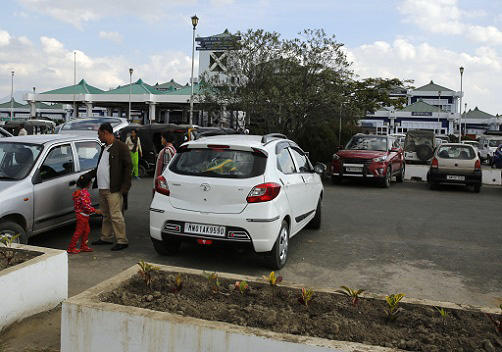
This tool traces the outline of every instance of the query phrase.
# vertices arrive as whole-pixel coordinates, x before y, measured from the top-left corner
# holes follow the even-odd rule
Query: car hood
[[[336,153],[339,157],[346,158],[357,158],[370,159],[379,157],[387,155],[388,153],[383,151],[379,151],[359,150],[342,150]]]

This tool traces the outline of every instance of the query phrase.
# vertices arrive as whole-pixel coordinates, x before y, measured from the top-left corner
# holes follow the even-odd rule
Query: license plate
[[[362,168],[354,167],[347,167],[344,169],[348,172],[362,172]]]
[[[447,180],[463,181],[465,180],[465,176],[449,175],[446,176]]]
[[[408,158],[413,158],[414,156],[414,154],[412,153],[405,153],[405,157]]]
[[[225,226],[221,226],[213,225],[202,224],[186,223],[184,228],[184,232],[187,233],[202,235],[208,235],[215,236],[224,237],[226,233],[226,229]]]

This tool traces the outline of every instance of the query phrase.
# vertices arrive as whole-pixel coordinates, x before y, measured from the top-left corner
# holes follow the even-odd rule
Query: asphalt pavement
[[[500,204],[502,200],[502,187],[483,187],[481,193],[477,194],[463,188],[447,187],[433,192],[423,183],[407,183],[401,184],[393,183],[389,190],[374,185],[351,183],[336,186],[325,184],[322,225],[320,230],[303,230],[290,241],[289,261],[281,272],[285,281],[300,283],[309,287],[337,287],[344,285],[381,294],[402,292],[411,297],[494,307],[502,302],[502,231],[500,225]],[[185,245],[177,256],[169,257],[159,256],[154,250],[149,238],[148,226],[152,179],[133,181],[126,218],[130,247],[120,252],[111,252],[108,246],[95,246],[95,252],[69,256],[69,296],[74,295],[98,283],[143,260],[155,263],[201,269],[210,272],[228,272],[259,276],[269,272],[260,256],[225,248]],[[19,325],[17,333],[10,331],[8,337],[23,335],[28,345],[55,346],[58,342],[58,310],[29,320]],[[73,229],[72,225],[30,239],[31,245],[63,249],[67,248]],[[93,221],[90,239],[97,239],[99,235],[99,221]]]

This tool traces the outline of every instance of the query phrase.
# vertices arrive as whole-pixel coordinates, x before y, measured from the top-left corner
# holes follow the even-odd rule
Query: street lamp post
[[[195,43],[195,30],[198,23],[199,18],[195,15],[191,17],[191,22],[193,26],[193,30],[192,49],[192,53],[191,74],[191,88],[190,103],[190,107],[189,124],[191,125],[193,122],[193,95],[194,87],[193,89],[194,84],[193,77],[194,65]]]
[[[74,82],[73,95],[73,118],[77,118],[78,116],[77,106],[76,102],[75,93],[76,86],[75,88],[76,82],[76,51],[74,51],[74,79],[73,84]]]
[[[462,105],[463,87],[463,77],[464,67],[462,66],[459,68],[460,74],[461,91],[460,98],[460,104],[459,109],[460,107],[459,124],[459,143],[461,140],[462,129],[461,125],[462,127],[461,121],[462,123]]]
[[[11,72],[11,93],[10,110],[10,118],[11,122],[13,119],[13,99],[14,101],[13,93],[13,89],[14,75],[15,71],[13,69]]]
[[[340,104],[339,113],[339,134],[338,145],[341,145],[341,139],[342,123],[342,114],[341,112],[342,108],[342,104]]]
[[[467,134],[467,103],[464,103],[464,112],[466,115],[466,119],[464,121],[465,130],[465,134]]]
[[[128,121],[130,122],[132,121],[131,116],[131,96],[132,80],[133,68],[129,68],[130,81],[129,88],[129,92],[128,109]]]
[[[437,118],[438,126],[438,136],[441,132],[441,124],[440,120],[441,104],[441,91],[438,91],[438,120]]]

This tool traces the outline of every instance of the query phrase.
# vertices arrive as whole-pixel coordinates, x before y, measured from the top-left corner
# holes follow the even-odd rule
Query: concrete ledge
[[[339,341],[272,332],[267,330],[240,326],[232,324],[186,317],[175,314],[101,302],[99,298],[101,294],[113,290],[137,273],[137,265],[106,281],[65,301],[62,308],[61,352],[85,352],[96,351],[119,352],[123,351],[134,352],[157,352],[166,351],[189,352],[203,351],[224,352],[237,351],[242,352],[267,351],[358,352],[381,352],[400,351],[396,349]],[[424,304],[450,308],[478,310],[495,313],[495,309],[474,307],[449,303],[418,300],[407,298],[406,303]],[[201,275],[201,270],[190,269],[158,265],[164,271]],[[263,280],[248,276],[218,273],[220,277],[232,280],[246,280],[250,282],[263,282]],[[284,286],[300,289],[300,285],[289,284]],[[380,296],[368,294],[364,297],[383,298]],[[334,292],[334,290],[319,289],[318,292]]]
[[[13,245],[13,248],[24,249],[44,253],[32,259],[4,270],[0,271],[0,331],[15,322],[32,315],[52,309],[68,297],[68,259],[65,251],[25,245]]]

